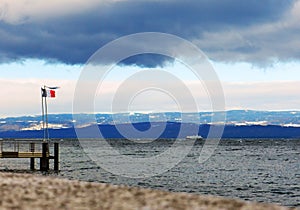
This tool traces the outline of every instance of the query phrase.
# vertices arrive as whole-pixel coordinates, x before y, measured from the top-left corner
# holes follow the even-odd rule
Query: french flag
[[[50,89],[42,88],[41,87],[42,97],[47,97],[54,98],[56,97],[56,93],[55,89],[57,89],[57,87],[53,87],[55,88],[48,88]]]

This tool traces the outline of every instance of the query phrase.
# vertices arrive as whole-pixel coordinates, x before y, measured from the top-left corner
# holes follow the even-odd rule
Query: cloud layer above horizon
[[[246,62],[256,65],[271,65],[275,62],[279,61],[283,62],[288,61],[300,60],[300,44],[299,40],[300,28],[300,1],[286,0],[247,1],[231,0],[220,1],[216,0],[191,0],[187,1],[165,0],[160,1],[156,0],[101,0],[82,1],[78,0],[49,1],[27,0],[1,0],[0,5],[0,63],[20,61],[27,59],[39,59],[51,62],[59,62],[67,64],[84,64],[95,51],[107,43],[122,36],[140,32],[153,31],[173,34],[191,41],[207,54],[210,59],[220,62]],[[138,59],[128,59],[123,63],[149,66],[161,65],[166,58],[154,59],[151,55]]]

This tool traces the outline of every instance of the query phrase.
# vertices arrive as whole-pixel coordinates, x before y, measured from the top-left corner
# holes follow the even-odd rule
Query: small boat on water
[[[186,139],[193,140],[201,140],[204,138],[202,136],[198,135],[193,135],[189,136],[186,136]]]

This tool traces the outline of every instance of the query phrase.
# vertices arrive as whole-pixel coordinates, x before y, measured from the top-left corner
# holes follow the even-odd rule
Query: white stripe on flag
[[[47,97],[55,98],[56,95],[54,94],[56,93],[55,90],[49,89],[51,90],[46,90],[47,92]]]

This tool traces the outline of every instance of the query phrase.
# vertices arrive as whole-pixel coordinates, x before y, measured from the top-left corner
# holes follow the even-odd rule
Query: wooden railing
[[[30,168],[31,170],[35,170],[35,158],[40,158],[40,170],[43,171],[48,171],[49,169],[49,160],[52,159],[54,160],[54,170],[57,171],[59,170],[59,145],[57,142],[53,143],[54,147],[54,153],[52,156],[50,153],[49,147],[50,143],[42,140],[33,140],[11,139],[0,139],[0,158],[30,158]]]

